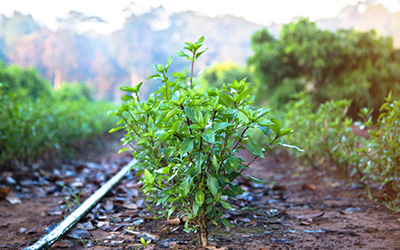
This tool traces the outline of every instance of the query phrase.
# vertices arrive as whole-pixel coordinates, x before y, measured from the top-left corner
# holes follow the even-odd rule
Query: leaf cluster
[[[291,129],[284,129],[277,119],[270,117],[270,109],[252,107],[253,96],[249,95],[251,90],[245,80],[231,82],[220,89],[210,88],[205,92],[198,92],[192,85],[193,76],[185,73],[172,73],[170,78],[167,71],[172,61],[171,57],[165,65],[155,65],[157,73],[149,78],[159,78],[164,84],[160,89],[149,96],[147,101],[140,100],[138,96],[142,82],[135,87],[124,87],[120,89],[131,93],[122,98],[124,102],[118,110],[109,113],[121,117],[117,128],[111,130],[111,132],[122,129],[126,131],[123,142],[132,146],[134,157],[140,162],[135,166],[142,175],[143,184],[142,191],[157,205],[162,206],[168,218],[175,212],[181,217],[187,217],[186,230],[205,232],[209,218],[216,225],[219,221],[229,227],[229,222],[222,216],[222,208],[233,209],[228,201],[243,193],[242,188],[233,181],[250,165],[237,153],[243,149],[248,150],[255,158],[264,157],[265,152],[279,143],[281,137],[291,132]],[[179,52],[178,55],[185,57],[193,64],[201,52],[196,52],[201,48],[204,38],[200,38],[196,43],[187,43],[186,52]],[[260,129],[265,136],[266,144],[264,148],[250,138],[247,132],[252,129]]]

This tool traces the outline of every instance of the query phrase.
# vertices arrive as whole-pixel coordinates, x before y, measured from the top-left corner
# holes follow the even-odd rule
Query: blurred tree
[[[247,69],[234,63],[230,61],[218,64],[214,64],[203,72],[201,74],[199,78],[197,79],[200,84],[202,89],[206,90],[207,88],[212,87],[220,88],[225,83],[229,83],[235,80],[239,81],[247,77],[247,82],[252,82],[252,78],[248,73]]]
[[[0,62],[0,82],[2,85],[3,93],[17,93],[21,96],[26,96],[30,98],[34,99],[50,95],[51,93],[51,89],[50,84],[39,75],[37,71],[32,68],[23,69],[16,65],[6,66],[4,63]]]
[[[266,95],[270,104],[277,106],[288,100],[290,95],[304,89],[312,93],[315,101],[321,103],[331,99],[351,99],[350,115],[355,117],[360,108],[365,107],[374,108],[377,112],[384,101],[384,98],[391,90],[395,96],[400,96],[400,62],[398,58],[398,53],[393,47],[393,40],[388,37],[380,37],[374,31],[364,32],[357,32],[353,30],[340,30],[333,32],[318,29],[315,24],[306,19],[301,19],[297,22],[294,22],[284,25],[278,40],[272,39],[267,30],[257,31],[252,38],[252,47],[255,54],[249,58],[248,63],[250,67],[255,73],[260,89],[256,98],[257,102],[263,102]]]
[[[59,89],[55,91],[55,97],[60,100],[67,101],[93,101],[93,99],[91,91],[89,87],[82,83],[76,82],[72,83],[63,83]]]

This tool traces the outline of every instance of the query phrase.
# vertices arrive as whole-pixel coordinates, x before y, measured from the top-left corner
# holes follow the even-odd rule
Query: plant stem
[[[167,82],[169,81],[165,80],[166,96],[166,101],[168,102],[169,101],[168,94],[168,89]]]
[[[121,113],[122,120],[123,119],[125,122],[132,130],[139,138],[140,136],[138,133],[133,127]]]
[[[193,54],[191,68],[190,84],[190,88],[192,91],[193,87],[193,77],[194,67],[195,55],[196,53],[194,52]]]
[[[205,246],[209,245],[208,244],[208,234],[207,221],[205,213],[206,211],[206,206],[203,206],[203,211],[201,217],[203,226],[203,230],[201,234],[202,245]]]

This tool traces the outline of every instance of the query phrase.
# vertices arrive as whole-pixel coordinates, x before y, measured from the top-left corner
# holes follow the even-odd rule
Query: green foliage
[[[373,125],[372,111],[365,108],[361,110],[360,114],[364,121],[354,123],[346,115],[350,102],[346,100],[331,101],[318,105],[313,102],[310,96],[303,92],[295,96],[293,100],[286,105],[282,116],[289,126],[296,127],[296,132],[289,135],[285,138],[285,142],[301,146],[304,152],[295,151],[296,155],[315,167],[337,173],[343,177],[352,176],[365,185],[368,191],[372,186],[377,185],[384,191],[386,205],[396,212],[400,207],[399,203],[400,173],[399,167],[400,163],[399,149],[400,141],[400,102],[392,99],[391,95],[386,98],[386,102],[382,105],[377,122]],[[355,129],[369,130],[369,136],[363,135]],[[370,196],[374,199],[374,194],[370,191]]]
[[[391,94],[386,98],[386,102],[380,108],[381,113],[379,117],[375,128],[369,130],[370,137],[367,144],[357,150],[362,154],[360,164],[364,173],[363,181],[373,183],[379,183],[385,188],[387,201],[393,205],[391,209],[396,210],[400,208],[398,202],[400,199],[400,168],[399,170],[400,162],[400,101],[396,100],[393,100]],[[371,118],[367,115],[371,113],[364,109],[362,113],[367,118],[366,121],[365,126],[372,126]]]
[[[9,165],[21,161],[30,161],[34,160],[41,154],[51,151],[62,153],[69,151],[74,143],[79,140],[84,140],[107,131],[112,125],[113,121],[106,115],[106,110],[110,109],[112,105],[105,102],[92,102],[83,97],[72,99],[65,99],[58,93],[54,93],[48,84],[42,79],[32,69],[24,70],[15,66],[11,66],[4,68],[0,67],[1,76],[0,91],[0,165]],[[41,83],[44,88],[39,88]],[[33,86],[36,82],[38,86]]]
[[[212,87],[218,88],[222,88],[223,84],[231,82],[233,79],[240,80],[246,78],[246,81],[251,82],[253,81],[248,71],[244,68],[234,63],[228,61],[223,63],[213,65],[202,73],[197,79],[198,83],[201,87],[200,88],[205,91],[209,88]]]
[[[66,101],[80,101],[78,100],[85,101],[92,101],[93,99],[91,93],[91,91],[89,87],[81,83],[65,83],[61,85],[60,89],[56,90],[55,93],[56,98]]]
[[[248,61],[249,66],[253,69],[260,86],[255,102],[262,103],[266,102],[265,96],[269,97],[268,103],[277,106],[286,102],[292,94],[304,90],[310,92],[314,100],[321,103],[331,100],[347,99],[352,101],[349,108],[349,114],[354,118],[361,108],[366,107],[378,110],[387,94],[392,91],[394,96],[400,96],[400,63],[397,51],[393,49],[393,39],[379,36],[373,31],[365,32],[359,32],[352,30],[340,30],[333,32],[318,29],[314,23],[302,18],[297,22],[287,24],[283,26],[278,40],[273,39],[266,29],[256,32],[252,38],[252,46],[254,54]]]
[[[77,207],[81,206],[81,202],[80,202],[82,194],[84,190],[83,187],[79,193],[75,186],[69,187],[61,183],[58,183],[60,186],[67,190],[68,194],[63,199],[66,205],[65,209],[67,210],[74,209]]]
[[[16,65],[7,66],[6,67],[4,63],[0,62],[0,83],[3,83],[2,93],[14,93],[20,96],[24,96],[35,99],[41,97],[49,96],[51,92],[51,88],[48,82],[42,78],[40,76],[35,70],[31,68],[27,69],[23,69]]]
[[[297,156],[304,158],[308,163],[315,167],[324,168],[336,167],[333,169],[346,177],[349,173],[359,173],[358,168],[358,155],[355,149],[365,138],[355,136],[352,129],[353,121],[346,116],[350,103],[348,100],[341,100],[331,101],[318,105],[313,101],[310,95],[303,92],[294,97],[294,100],[290,101],[285,107],[285,112],[284,119],[288,122],[287,126],[296,126],[296,132],[286,137],[286,141],[291,144],[300,145],[304,152],[296,151]]]
[[[168,218],[175,212],[181,217],[186,216],[188,219],[185,225],[187,231],[197,231],[199,243],[207,246],[207,223],[210,219],[215,225],[219,221],[226,226],[230,226],[228,220],[221,218],[223,209],[232,209],[228,200],[244,192],[240,186],[233,182],[249,165],[238,154],[239,149],[246,149],[253,154],[254,158],[263,157],[265,152],[280,143],[280,138],[292,130],[282,128],[279,121],[269,117],[269,109],[251,107],[252,98],[246,80],[236,81],[223,85],[222,89],[211,88],[204,92],[195,91],[192,81],[194,76],[183,73],[172,73],[170,78],[168,72],[172,59],[171,57],[165,65],[154,65],[157,73],[148,78],[158,78],[164,85],[150,96],[146,102],[138,98],[142,83],[134,87],[124,87],[120,89],[133,93],[122,97],[125,102],[117,111],[110,112],[110,115],[116,115],[122,118],[118,125],[113,131],[123,129],[127,132],[123,139],[123,143],[131,145],[134,149],[133,155],[140,162],[135,166],[142,175],[143,190],[155,204],[163,207]],[[195,43],[186,43],[188,52],[179,52],[178,54],[190,60],[192,70],[204,40],[203,36]],[[265,135],[267,145],[263,148],[249,137],[247,132],[252,129],[260,129]]]

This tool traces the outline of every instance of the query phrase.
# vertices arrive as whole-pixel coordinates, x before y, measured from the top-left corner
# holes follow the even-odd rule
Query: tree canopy
[[[304,90],[312,93],[315,101],[322,102],[333,99],[348,99],[353,101],[350,109],[350,115],[355,116],[360,108],[365,107],[374,108],[377,112],[384,101],[384,97],[391,91],[397,97],[400,93],[400,51],[394,49],[392,38],[379,36],[373,30],[366,32],[359,32],[352,29],[343,29],[333,32],[317,28],[316,24],[305,18],[298,21],[287,24],[282,27],[279,39],[274,39],[266,29],[258,31],[252,36],[252,47],[254,54],[249,58],[248,63],[254,73],[260,89],[256,98],[258,102],[267,102],[271,105],[276,106],[288,101],[292,94]]]

